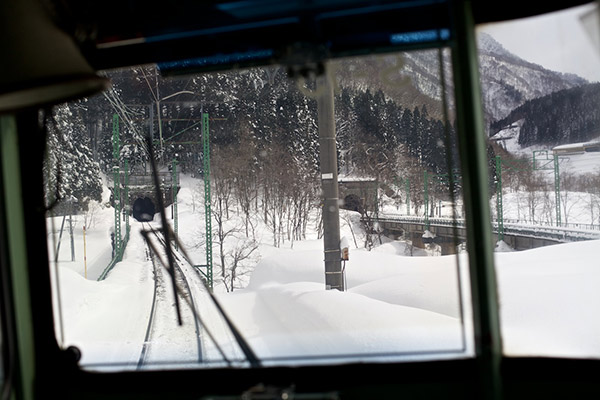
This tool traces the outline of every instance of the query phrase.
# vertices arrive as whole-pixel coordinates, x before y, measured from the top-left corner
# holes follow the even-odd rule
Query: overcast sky
[[[572,8],[558,13],[548,14],[541,16],[508,22],[483,25],[480,30],[487,32],[505,47],[509,51],[528,61],[541,65],[546,68],[554,71],[574,73],[593,82],[600,81],[600,48],[594,45],[580,20],[580,16],[596,8],[594,4]]]

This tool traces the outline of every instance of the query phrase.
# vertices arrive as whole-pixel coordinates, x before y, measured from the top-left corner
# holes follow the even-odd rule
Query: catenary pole
[[[209,119],[209,113],[202,113],[202,131],[203,155],[204,194],[205,222],[206,244],[206,274],[209,288],[213,290],[213,275],[212,271],[213,267],[212,256],[212,217],[211,204],[210,159],[210,142]]]
[[[120,262],[121,247],[122,243],[121,230],[121,208],[120,177],[120,168],[119,164],[120,156],[119,118],[117,114],[113,114],[113,171],[114,189],[113,193],[114,211],[115,220],[114,233],[114,255]]]

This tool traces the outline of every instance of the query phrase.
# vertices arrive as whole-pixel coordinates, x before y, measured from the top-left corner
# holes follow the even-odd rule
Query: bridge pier
[[[457,254],[457,250],[458,244],[452,239],[448,240],[443,240],[439,243],[438,243],[441,247],[441,254],[444,255],[452,255]]]
[[[513,249],[517,251],[525,250],[530,249],[542,247],[562,243],[556,240],[544,238],[529,237],[527,236],[511,235],[504,233],[504,242]],[[496,243],[498,239],[498,234],[493,234]]]
[[[441,255],[450,255],[457,254],[457,243],[455,243],[455,239],[452,237],[440,236],[436,236],[436,237],[427,241],[439,245],[441,248]],[[410,235],[413,246],[423,249],[427,248],[426,247],[426,242],[423,237],[423,232],[413,231]]]
[[[410,233],[412,244],[414,246],[423,249],[425,248],[425,244],[423,240],[422,233],[423,232],[414,232],[414,231]]]

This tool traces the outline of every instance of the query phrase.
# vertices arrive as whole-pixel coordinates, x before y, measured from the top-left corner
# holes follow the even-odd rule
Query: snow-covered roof
[[[580,148],[592,146],[598,146],[600,145],[600,141],[590,141],[588,142],[573,143],[569,144],[561,145],[553,147],[552,150],[563,150],[575,148]]]
[[[376,178],[370,177],[355,176],[345,175],[342,175],[338,176],[338,182],[357,182],[361,181],[370,182],[376,182],[377,180]]]

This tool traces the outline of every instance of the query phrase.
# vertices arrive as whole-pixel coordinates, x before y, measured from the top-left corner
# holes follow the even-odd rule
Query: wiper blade
[[[208,328],[208,325],[204,323],[195,305],[190,298],[187,297],[182,289],[178,286],[176,286],[176,295],[181,295],[186,302],[190,308],[194,316],[195,321],[199,322],[204,328],[204,330],[208,335],[211,340],[226,363],[231,367],[231,362],[226,355],[219,345],[217,341]],[[158,260],[163,267],[167,268],[167,265],[159,253],[158,249],[155,246],[151,241],[149,233],[157,233],[153,230],[142,230],[141,233],[145,240],[149,248],[156,256]]]
[[[152,174],[155,187],[155,191],[156,199],[161,217],[162,228],[165,241],[165,248],[168,260],[168,265],[167,270],[170,274],[174,295],[175,306],[178,325],[182,325],[181,313],[178,299],[174,265],[174,258],[171,247],[171,240],[170,231],[167,226],[167,218],[164,209],[164,203],[160,187],[160,185],[153,147],[149,134],[146,138],[147,139],[148,151],[152,170]]]
[[[159,212],[161,216],[162,230],[165,241],[165,249],[168,259],[168,265],[165,266],[170,274],[174,291],[176,311],[179,324],[180,326],[182,323],[177,293],[178,289],[175,277],[175,263],[173,251],[170,241],[175,240],[179,250],[184,256],[187,262],[193,267],[190,258],[177,237],[168,224],[161,190],[160,187],[157,168],[152,145],[151,138],[147,136],[149,156],[151,164],[156,196]],[[211,300],[225,321],[241,350],[252,367],[260,367],[261,363],[259,359],[236,327],[226,313],[204,280],[202,281]],[[193,306],[194,314],[198,314]],[[211,334],[211,339],[216,343]]]

